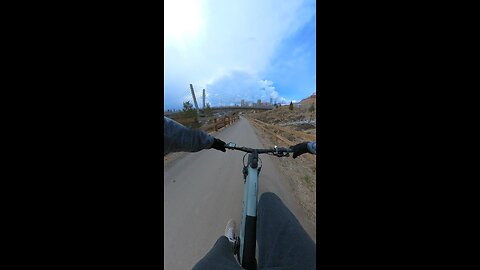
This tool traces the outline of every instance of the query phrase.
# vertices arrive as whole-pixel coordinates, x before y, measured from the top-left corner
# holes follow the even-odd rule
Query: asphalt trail
[[[233,151],[229,150],[225,153],[210,149],[194,153],[189,153],[165,168],[164,181],[164,261],[165,269],[177,270],[190,269],[209,251],[219,236],[223,235],[226,223],[229,218],[233,218],[237,224],[236,232],[238,235],[242,209],[243,190],[242,159],[245,152]],[[306,217],[302,208],[295,202],[292,190],[287,180],[278,170],[271,159],[278,158],[265,155],[261,155],[263,166],[259,180],[259,196],[264,192],[268,191],[277,194],[285,204],[297,217],[315,242],[315,229],[305,221]],[[242,118],[214,136],[228,142],[235,142],[239,146],[243,146],[255,148],[268,148],[261,144],[248,120]]]

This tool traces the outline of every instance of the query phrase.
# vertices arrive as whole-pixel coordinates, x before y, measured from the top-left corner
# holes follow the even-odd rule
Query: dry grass
[[[304,157],[305,154],[295,159],[291,158],[274,159],[282,173],[289,179],[297,201],[306,211],[309,221],[316,225],[316,166],[315,161]],[[310,117],[316,120],[316,115],[299,109],[291,111],[286,106],[275,110],[254,114],[249,114],[249,116],[270,124],[274,124],[278,125],[281,123],[287,122],[293,119],[305,119],[305,117]],[[280,141],[271,134],[266,132],[252,123],[258,136],[264,145],[290,146]],[[285,132],[280,135],[294,143],[299,143],[305,141]],[[316,129],[298,130],[307,134],[316,135]]]

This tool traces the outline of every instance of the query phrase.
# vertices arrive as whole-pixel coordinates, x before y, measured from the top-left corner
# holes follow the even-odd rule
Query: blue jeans
[[[259,251],[258,264],[258,269],[274,269],[278,270],[295,269],[316,269],[316,245],[308,235],[295,217],[283,203],[277,195],[268,192],[261,195],[257,209],[258,213],[257,222],[257,239]],[[221,236],[204,258],[201,259],[193,268],[194,270],[209,269],[232,269],[239,270],[243,269],[238,263],[233,254],[232,245],[225,236]]]

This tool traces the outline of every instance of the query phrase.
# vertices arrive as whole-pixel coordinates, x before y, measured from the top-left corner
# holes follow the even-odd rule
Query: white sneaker
[[[234,234],[235,226],[235,221],[232,219],[230,219],[227,223],[225,230],[225,234],[224,234],[229,240],[232,244],[235,244],[235,232]]]

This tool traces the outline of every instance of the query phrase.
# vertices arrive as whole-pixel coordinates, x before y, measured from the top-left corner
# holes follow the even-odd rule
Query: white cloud
[[[272,82],[267,80],[260,79],[257,75],[248,73],[241,71],[233,71],[222,77],[207,85],[206,90],[206,97],[207,103],[212,103],[212,106],[218,106],[224,104],[229,104],[233,102],[239,104],[242,99],[249,102],[257,102],[259,99],[263,102],[270,102],[270,98],[277,102],[286,101],[286,98],[280,97]]]
[[[184,39],[198,35],[203,23],[201,11],[201,2],[194,0],[164,0],[164,9],[168,11],[164,13],[164,17],[165,39],[175,43],[182,43]]]
[[[194,84],[197,97],[202,89],[209,85],[209,98],[224,97],[238,98],[215,86],[220,82],[226,83],[225,78],[234,78],[247,80],[247,82],[235,82],[242,85],[258,85],[266,90],[260,91],[260,97],[269,101],[270,97],[279,99],[280,98],[271,81],[266,80],[259,75],[267,68],[270,60],[281,41],[302,26],[311,16],[312,11],[303,7],[306,1],[246,0],[225,1],[221,0],[166,0],[164,12],[165,12],[165,103],[179,103],[189,90],[189,83]],[[249,89],[239,89],[237,94],[253,95]],[[234,101],[223,99],[229,103]]]

